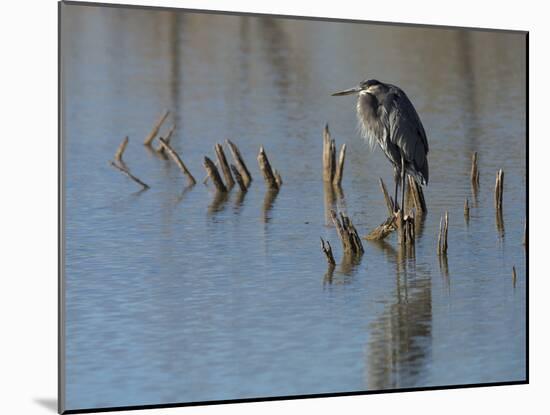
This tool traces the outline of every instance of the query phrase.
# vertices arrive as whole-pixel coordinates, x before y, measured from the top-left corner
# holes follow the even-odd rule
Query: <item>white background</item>
[[[52,414],[57,391],[57,5],[55,0],[3,1],[0,17],[1,66],[0,159],[0,232],[2,245],[0,252],[0,333],[0,369],[1,377],[0,408],[1,413]],[[530,385],[412,393],[406,393],[170,409],[139,412],[155,414],[277,414],[282,411],[294,413],[314,412],[324,414],[343,413],[350,414],[407,412],[429,414],[462,414],[487,412],[503,414],[538,413],[548,406],[545,399],[550,383],[548,330],[549,279],[544,262],[549,216],[544,214],[547,192],[545,167],[549,166],[548,98],[549,52],[549,15],[543,2],[527,1],[506,4],[501,1],[476,1],[464,0],[447,3],[438,1],[396,0],[385,2],[342,0],[328,2],[300,0],[282,0],[267,2],[244,0],[160,1],[135,0],[127,3],[282,14],[530,30],[530,216],[531,220],[530,283]]]

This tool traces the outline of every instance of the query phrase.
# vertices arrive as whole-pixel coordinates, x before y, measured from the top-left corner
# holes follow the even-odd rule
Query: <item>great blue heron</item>
[[[395,184],[394,203],[397,204],[398,185],[400,180],[402,189],[401,207],[404,213],[404,203],[406,183],[405,178],[406,172],[422,184],[428,184],[429,174],[427,155],[429,149],[426,134],[421,121],[414,107],[403,90],[396,86],[375,80],[367,80],[354,87],[332,94],[332,96],[339,96],[353,94],[358,94],[356,109],[362,136],[369,140],[371,147],[377,142],[394,167],[394,176]]]

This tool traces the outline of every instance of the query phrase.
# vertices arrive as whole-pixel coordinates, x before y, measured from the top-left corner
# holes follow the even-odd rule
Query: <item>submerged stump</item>
[[[349,217],[341,212],[339,217],[335,210],[331,210],[330,213],[338,235],[343,247],[344,254],[361,255],[363,254],[364,250],[361,240],[358,235],[357,231]]]
[[[163,138],[159,138],[160,143],[165,149],[165,150],[179,167],[183,174],[187,176],[188,181],[190,185],[196,185],[196,180],[183,162],[179,155]]]
[[[154,125],[151,131],[144,141],[144,145],[149,146],[151,146],[153,141],[156,137],[163,123],[171,112],[169,110],[165,110],[165,111],[157,121]]]
[[[252,177],[243,159],[239,149],[236,144],[235,144],[227,138],[226,142],[229,147],[235,162],[235,165],[239,172],[243,180],[243,182],[248,189],[252,180]]]
[[[214,184],[218,192],[225,193],[227,192],[227,188],[223,182],[216,166],[212,161],[212,160],[205,156],[203,164],[206,170],[208,175]]]
[[[282,180],[278,172],[273,170],[263,146],[261,146],[259,153],[257,158],[260,169],[264,177],[264,180],[268,189],[275,190],[279,190]]]

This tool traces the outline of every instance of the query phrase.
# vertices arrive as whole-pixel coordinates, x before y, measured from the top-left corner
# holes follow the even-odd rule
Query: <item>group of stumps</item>
[[[234,163],[228,163],[223,147],[220,143],[215,145],[216,163],[205,155],[203,163],[207,175],[203,182],[205,184],[211,179],[218,193],[227,193],[237,184],[242,192],[246,192],[252,180],[250,172],[246,165],[236,144],[229,140],[225,141],[233,157]],[[175,124],[168,130],[164,137],[159,135],[160,129],[170,113],[167,109],[154,125],[151,131],[146,137],[143,144],[165,160],[171,159],[186,177],[188,182],[188,186],[193,186],[197,183],[195,178],[185,164],[180,156],[171,145],[171,139],[175,130]],[[282,179],[278,171],[272,168],[263,146],[261,145],[257,159],[267,187],[270,190],[278,191],[283,184]],[[115,159],[110,164],[138,184],[145,190],[151,187],[133,174],[122,158],[130,138],[125,137],[115,153]],[[158,146],[154,147],[155,138],[158,142]]]
[[[414,255],[415,236],[415,220],[421,221],[427,212],[426,204],[422,189],[413,177],[407,176],[408,182],[406,200],[409,210],[404,214],[398,205],[389,194],[383,181],[379,179],[380,186],[388,211],[388,218],[363,238],[369,240],[383,240],[394,231],[398,231],[398,243],[406,248],[408,255]],[[207,175],[203,183],[211,180],[218,193],[227,193],[237,184],[242,192],[246,192],[251,184],[252,177],[236,144],[229,140],[225,140],[235,163],[228,163],[222,144],[217,143],[214,148],[216,155],[216,163],[205,155],[203,163]],[[159,136],[160,129],[170,113],[167,109],[157,121],[145,139],[143,144],[165,160],[171,159],[186,177],[189,186],[195,186],[196,180],[170,142],[175,130],[174,124],[164,136]],[[328,185],[331,192],[342,195],[341,183],[343,175],[346,150],[345,143],[341,146],[338,158],[336,156],[336,146],[327,124],[323,131],[323,178],[326,190]],[[330,216],[342,245],[345,260],[363,255],[364,248],[356,228],[347,214],[330,209]],[[278,171],[272,168],[264,148],[260,146],[257,160],[268,190],[277,192],[283,184],[281,176]],[[133,174],[122,158],[130,138],[125,137],[115,153],[115,158],[110,164],[146,190],[151,187]],[[449,216],[446,211],[440,221],[437,248],[438,258],[446,263]],[[504,173],[501,168],[496,174],[495,195],[495,202],[497,225],[499,229],[503,227],[502,214],[503,188]],[[470,177],[473,191],[476,195],[479,184],[479,174],[477,153],[473,153]],[[326,257],[329,267],[334,267],[336,263],[330,242],[321,239],[321,248]],[[464,217],[469,222],[469,201],[466,197],[464,205]],[[516,270],[513,266],[513,286],[516,282]],[[525,225],[523,245],[527,245]],[[153,147],[156,138],[159,145]]]
[[[404,214],[395,200],[390,196],[382,179],[378,180],[387,207],[388,218],[363,238],[369,240],[383,240],[393,232],[398,231],[398,243],[405,248],[405,253],[409,256],[414,256],[415,236],[415,224],[422,220],[427,211],[426,204],[422,188],[412,176],[408,175],[406,202],[409,210]],[[340,186],[342,178],[346,147],[343,143],[337,162],[335,140],[331,138],[327,125],[323,133],[323,176],[325,184],[325,189],[336,194],[343,194]],[[335,227],[343,249],[343,263],[349,263],[351,259],[362,256],[364,249],[357,231],[350,218],[343,212],[338,213],[331,207],[329,214],[331,220]],[[447,210],[441,217],[436,250],[443,270],[447,269],[448,232],[449,226],[449,215]],[[496,176],[494,199],[498,232],[503,232],[503,218],[502,214],[504,173],[502,169],[498,169]],[[473,193],[477,195],[479,185],[478,152],[473,152],[470,176]],[[334,269],[336,263],[330,243],[321,237],[321,248],[327,259],[329,270]],[[468,224],[470,216],[470,204],[467,197],[464,204],[464,217]],[[513,265],[512,274],[513,287],[516,285],[516,269]],[[527,245],[526,235],[527,229],[525,223],[523,245]]]
[[[383,240],[393,232],[397,230],[399,243],[406,247],[412,253],[414,249],[415,239],[415,215],[424,215],[427,211],[425,200],[422,189],[412,177],[407,176],[408,183],[406,201],[410,208],[408,214],[403,214],[396,201],[390,196],[381,177],[379,181],[389,215],[386,220],[367,235],[364,239],[371,240]],[[342,194],[341,185],[345,157],[346,145],[342,144],[338,159],[336,159],[336,145],[327,125],[323,132],[323,177],[326,189],[337,194]],[[353,257],[361,256],[365,251],[357,231],[350,218],[343,212],[337,213],[334,209],[330,209],[329,215],[336,229],[342,245],[345,261]],[[327,259],[330,268],[336,264],[330,243],[321,237],[321,248]],[[442,252],[446,252],[447,228],[443,226],[440,233],[443,238],[440,243],[443,248]]]

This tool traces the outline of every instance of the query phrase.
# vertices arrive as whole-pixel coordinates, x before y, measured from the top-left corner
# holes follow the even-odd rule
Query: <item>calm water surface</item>
[[[515,34],[222,16],[75,6],[63,6],[63,131],[65,158],[66,404],[68,409],[181,402],[521,380],[525,379],[526,303],[525,251],[522,242],[525,218],[526,184],[525,44],[523,35]],[[322,129],[327,121],[338,144],[347,143],[348,151],[343,183],[344,198],[334,202],[349,213],[362,236],[384,220],[386,212],[378,185],[379,176],[392,185],[392,169],[379,150],[372,152],[357,134],[353,97],[332,98],[329,93],[351,86],[366,77],[402,85],[419,111],[430,141],[430,184],[425,193],[429,210],[417,241],[415,259],[404,255],[393,236],[383,243],[365,242],[365,254],[359,263],[341,264],[342,253],[334,228],[326,225],[326,209],[333,202],[323,188],[321,171]],[[216,197],[212,186],[204,187],[203,155],[214,157],[213,145],[227,138],[236,141],[255,179],[247,195],[234,190],[225,198]],[[197,179],[198,185],[189,189],[177,166],[146,150],[141,142],[165,107],[173,112],[160,134],[177,124],[172,143]],[[280,171],[285,184],[277,195],[267,194],[255,160],[260,145],[264,145],[274,167]],[[124,157],[131,171],[152,187],[144,192],[108,164],[123,136],[131,137]],[[448,263],[439,263],[435,248],[440,216],[447,209],[450,217]],[[503,227],[497,224],[493,207],[493,188],[497,168],[505,170]],[[339,266],[329,276],[318,237],[331,240]],[[481,184],[476,198],[469,183],[470,155],[479,152]],[[469,224],[464,221],[463,206],[466,197],[472,206]],[[514,289],[511,275],[514,264],[519,275]]]

